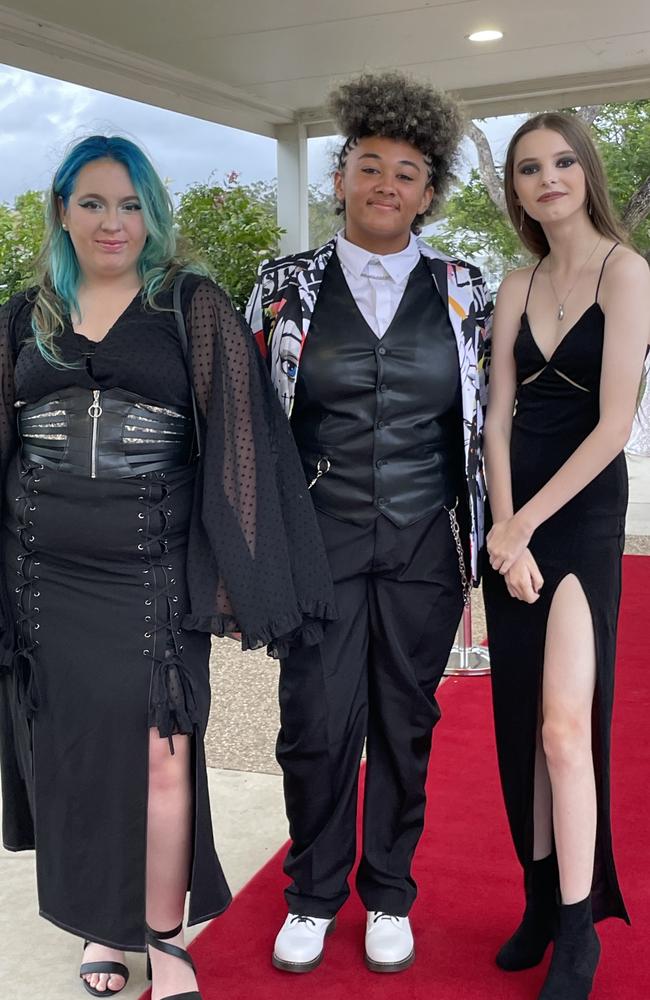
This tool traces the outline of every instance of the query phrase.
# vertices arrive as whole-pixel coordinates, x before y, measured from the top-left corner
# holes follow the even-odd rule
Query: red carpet
[[[213,922],[192,946],[205,1000],[348,1000],[352,997],[388,1000],[535,1000],[546,968],[510,975],[497,970],[492,956],[517,922],[521,909],[521,879],[507,831],[498,782],[493,741],[488,679],[449,679],[440,693],[444,717],[436,732],[430,772],[427,828],[418,852],[415,872],[420,893],[412,914],[418,958],[413,968],[399,975],[373,975],[361,964],[364,914],[355,894],[341,912],[336,932],[329,938],[324,962],[314,973],[298,976],[278,972],[270,965],[271,942],[286,913],[282,895],[281,851],[250,881],[224,916]],[[650,558],[626,557],[623,612],[620,627],[613,770],[615,837],[619,873],[633,923],[632,929],[615,920],[598,925],[604,952],[591,1000],[647,1000],[650,996],[650,959],[645,951],[650,928],[650,813],[647,803],[650,749],[647,738],[650,715],[650,662],[646,651]]]

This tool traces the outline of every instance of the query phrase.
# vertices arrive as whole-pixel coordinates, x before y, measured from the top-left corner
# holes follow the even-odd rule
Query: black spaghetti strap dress
[[[613,916],[628,920],[615,869],[610,820],[610,735],[614,688],[614,674],[628,482],[625,458],[623,452],[570,501],[534,532],[529,547],[545,580],[538,601],[531,605],[510,597],[503,577],[486,563],[484,591],[490,649],[494,713],[500,775],[511,832],[519,860],[524,866],[533,861],[533,808],[536,738],[542,681],[547,620],[554,593],[563,579],[572,573],[579,581],[590,607],[594,631],[597,667],[592,730],[598,806],[597,834],[592,899],[595,920]],[[570,328],[549,359],[544,356],[534,338],[526,311],[534,276],[533,272],[514,352],[517,376],[516,408],[512,426],[510,454],[513,502],[515,513],[547,483],[596,426],[599,418],[599,398],[605,318],[597,299],[606,258],[600,274],[594,302]]]

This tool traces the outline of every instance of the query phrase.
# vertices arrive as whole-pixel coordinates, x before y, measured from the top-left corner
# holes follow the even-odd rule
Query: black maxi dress
[[[524,866],[533,861],[533,805],[536,737],[542,681],[546,626],[553,595],[563,579],[572,573],[579,581],[590,607],[595,640],[597,671],[593,713],[593,748],[597,793],[597,835],[592,895],[594,919],[615,916],[628,920],[614,864],[610,816],[610,735],[613,703],[617,624],[621,590],[621,570],[628,491],[626,463],[622,452],[596,478],[535,531],[528,546],[544,578],[539,600],[532,605],[509,597],[504,579],[485,562],[484,591],[490,650],[494,713],[500,775],[511,832],[519,860]],[[550,480],[597,424],[605,317],[598,303],[598,288],[594,302],[568,331],[549,359],[541,353],[525,311],[514,347],[517,377],[516,407],[512,427],[510,452],[513,502],[515,513]]]
[[[169,293],[161,297],[162,311],[145,308],[139,294],[98,344],[74,332],[69,321],[58,341],[64,361],[76,367],[60,369],[46,362],[30,342],[30,294],[17,296],[0,311],[0,441],[5,486],[2,523],[4,672],[0,667],[0,750],[4,804],[3,841],[10,850],[35,848],[40,913],[65,930],[109,946],[135,951],[144,949],[148,743],[150,727],[157,726],[162,737],[178,732],[193,735],[194,823],[189,922],[194,924],[219,914],[231,899],[213,844],[203,739],[210,705],[209,662],[210,632],[242,630],[244,648],[270,643],[286,649],[293,642],[319,640],[323,621],[334,616],[329,575],[299,462],[250,334],[221,291],[207,279],[185,278],[183,304],[192,350],[193,379],[201,418],[202,460],[176,469],[119,479],[94,479],[27,463],[16,440],[14,407],[71,386],[91,390],[117,387],[175,409],[191,407],[190,382]]]

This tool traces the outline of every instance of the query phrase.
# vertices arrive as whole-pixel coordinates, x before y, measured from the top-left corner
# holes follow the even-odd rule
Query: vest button
[[[387,505],[388,502],[386,498],[382,497],[378,497],[377,502],[378,506],[382,507]]]
[[[382,393],[383,392],[387,391],[388,387],[386,383],[381,383],[379,387],[379,389]]]
[[[387,352],[385,347],[381,346],[380,348],[379,346],[378,353],[381,355],[385,355]]]
[[[386,427],[385,421],[381,420],[380,419],[377,423],[377,427],[378,429],[382,429]]]
[[[381,468],[387,464],[387,460],[383,459],[379,459],[376,463],[377,468]]]

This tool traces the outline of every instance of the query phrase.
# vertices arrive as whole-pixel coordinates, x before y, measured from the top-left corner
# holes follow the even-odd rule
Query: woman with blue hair
[[[2,515],[3,579],[1,598],[0,740],[6,848],[36,850],[40,914],[86,940],[81,974],[86,989],[95,996],[115,995],[127,984],[123,950],[148,951],[155,1000],[199,999],[192,961],[184,949],[182,925],[186,891],[191,925],[223,912],[231,898],[213,845],[203,741],[210,701],[208,666],[211,634],[240,634],[244,650],[268,644],[270,653],[283,656],[292,644],[319,642],[323,622],[334,615],[326,561],[291,434],[244,321],[202,267],[179,256],[169,195],[144,153],[126,138],[93,136],[73,147],[53,178],[39,285],[15,296],[0,310],[0,470],[5,484]]]

